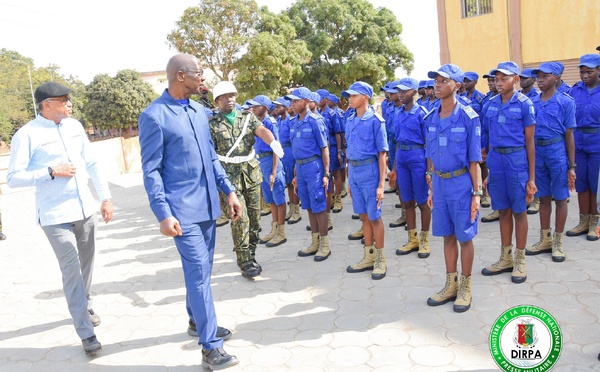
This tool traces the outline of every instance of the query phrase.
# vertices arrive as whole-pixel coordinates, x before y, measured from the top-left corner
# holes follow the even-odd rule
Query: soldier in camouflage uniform
[[[237,96],[237,90],[232,83],[224,81],[217,84],[213,90],[214,99],[218,110],[210,120],[210,132],[216,151],[229,179],[236,189],[237,196],[242,206],[242,215],[240,219],[231,223],[232,236],[237,259],[237,263],[245,277],[254,277],[260,275],[262,268],[256,261],[255,256],[256,247],[259,240],[260,218],[260,184],[262,180],[262,176],[259,164],[254,152],[255,135],[262,139],[272,147],[274,153],[283,156],[283,151],[279,142],[274,139],[273,135],[258,119],[255,115],[247,111],[240,111],[235,108],[235,100]]]

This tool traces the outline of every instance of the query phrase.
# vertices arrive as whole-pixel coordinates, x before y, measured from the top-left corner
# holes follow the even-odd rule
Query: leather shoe
[[[261,274],[262,269],[259,269],[259,268],[255,266],[253,262],[251,262],[245,266],[241,269],[242,275],[243,276],[248,278],[255,277]]]
[[[238,364],[240,362],[236,357],[225,352],[223,348],[217,348],[210,350],[202,350],[202,366],[214,370],[219,370],[227,368]]]
[[[216,336],[217,338],[221,338],[225,341],[231,338],[232,334],[232,332],[228,329],[224,327],[218,326],[217,329]],[[197,328],[196,329],[196,325],[190,318],[188,325],[187,334],[193,337],[198,337]]]
[[[88,355],[94,355],[101,350],[102,350],[102,347],[100,343],[95,335],[83,340],[82,341],[84,352]]]

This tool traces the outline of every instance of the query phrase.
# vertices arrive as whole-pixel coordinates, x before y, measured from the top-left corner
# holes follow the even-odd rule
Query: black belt
[[[579,128],[579,126],[576,130],[586,134],[600,133],[600,128],[587,127],[583,127]]]
[[[535,140],[535,144],[539,146],[546,146],[560,142],[563,140],[563,137],[561,136],[550,139],[546,140],[547,139],[537,139]]]
[[[423,149],[424,147],[424,145],[400,145],[399,148],[401,151],[405,151],[419,149]]]
[[[291,147],[291,143],[289,142],[284,142],[286,143],[281,143],[282,147]]]
[[[373,157],[371,158],[370,158],[362,160],[351,160],[349,161],[351,165],[356,166],[361,166],[370,164],[376,162],[378,158]]]
[[[436,169],[435,172],[436,175],[441,178],[446,179],[457,177],[466,173],[468,172],[467,168],[462,168],[454,171],[444,172],[443,172]]]
[[[525,148],[524,146],[520,146],[518,147],[494,147],[493,150],[498,153],[503,154],[508,154],[520,151]]]
[[[259,159],[271,156],[273,155],[273,152],[263,152],[265,153],[261,153],[257,154],[257,156]]]
[[[300,159],[296,160],[296,163],[302,165],[313,161],[319,159],[319,156],[315,155],[312,156],[308,158]]]

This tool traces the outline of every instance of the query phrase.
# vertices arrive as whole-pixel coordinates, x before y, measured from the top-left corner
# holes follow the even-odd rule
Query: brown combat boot
[[[328,235],[324,236],[320,236],[319,239],[319,248],[314,258],[315,261],[320,262],[326,260],[331,254]]]
[[[294,224],[300,221],[302,218],[300,214],[300,205],[295,205],[291,204],[290,207],[290,208],[292,212],[291,218],[288,220],[288,224]]]
[[[378,280],[383,279],[386,275],[387,269],[386,265],[384,251],[384,247],[375,249],[376,253],[375,261],[373,267],[372,275],[371,276],[373,280]]]
[[[343,208],[342,203],[342,199],[341,194],[334,194],[334,201],[332,213],[338,213],[342,211]]]
[[[487,276],[497,275],[506,272],[511,272],[513,269],[512,244],[507,246],[501,246],[501,255],[498,261],[482,270],[482,275]]]
[[[471,280],[472,276],[470,275],[467,277],[461,274],[460,284],[458,290],[456,299],[454,303],[453,310],[456,312],[461,313],[466,311],[470,309],[472,299],[471,292]]]
[[[446,281],[445,285],[442,290],[437,293],[431,297],[427,301],[427,305],[432,306],[437,306],[442,305],[450,301],[456,300],[458,291],[457,274],[456,272],[452,273],[446,273]]]
[[[552,252],[552,260],[555,262],[561,262],[565,261],[566,257],[564,253],[562,240],[563,236],[563,233],[559,233],[555,232],[554,235],[553,239]]]
[[[525,249],[516,249],[514,255],[514,263],[511,278],[512,283],[521,283],[525,282],[527,278],[526,271],[525,253]]]
[[[421,231],[420,234],[419,244],[418,255],[419,258],[426,258],[430,256],[430,250],[429,243],[428,239],[429,231]]]
[[[369,270],[373,270],[376,256],[375,251],[375,246],[363,246],[364,251],[364,255],[361,261],[356,264],[347,267],[346,271],[349,273],[356,273],[365,271]]]
[[[526,255],[537,255],[543,253],[550,253],[553,248],[553,240],[552,236],[551,229],[541,229],[540,232],[540,240],[536,243],[529,249],[526,250]]]
[[[596,232],[596,228],[598,224],[599,218],[600,220],[600,215],[590,215],[589,220],[589,229],[587,235],[587,240],[590,241],[595,241],[599,239],[599,238]]]
[[[310,246],[302,250],[298,251],[298,256],[303,257],[312,256],[310,255],[315,255],[319,249],[320,246],[319,241],[319,233],[313,233],[311,234],[312,238],[312,242]]]
[[[579,224],[566,232],[566,235],[570,237],[577,236],[585,234],[589,232],[590,224],[589,225],[590,219],[590,215],[579,214],[580,217]]]
[[[276,234],[270,241],[266,243],[266,247],[275,247],[286,242],[287,242],[287,240],[285,232],[285,224],[281,225],[278,225]]]
[[[407,243],[400,248],[399,247],[396,251],[396,255],[406,255],[419,250],[419,240],[416,229],[412,229],[408,231],[408,237],[409,239]]]
[[[272,229],[270,233],[261,239],[260,239],[259,243],[262,244],[264,244],[268,242],[277,234],[278,224],[276,221],[274,221],[270,224],[272,225]]]

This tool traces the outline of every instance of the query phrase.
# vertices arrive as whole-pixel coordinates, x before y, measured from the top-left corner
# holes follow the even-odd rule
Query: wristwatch
[[[325,172],[324,177],[331,178],[332,176],[332,174],[330,173],[326,173]]]
[[[569,165],[569,169],[577,169],[577,164],[571,164],[573,165]]]
[[[55,178],[52,173],[53,173],[53,171],[52,167],[48,167],[48,172],[52,180],[56,179]]]
[[[481,190],[474,191],[476,190],[472,191],[472,195],[475,196],[483,196],[483,191]]]

